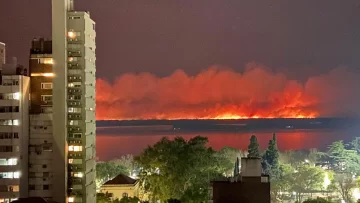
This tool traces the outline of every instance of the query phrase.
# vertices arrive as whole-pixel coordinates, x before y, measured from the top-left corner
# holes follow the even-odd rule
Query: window
[[[50,173],[48,172],[43,172],[43,177],[47,178],[50,177]]]
[[[68,197],[68,201],[69,203],[73,203],[74,201],[74,197]]]
[[[13,125],[19,125],[19,121],[17,120],[8,120],[0,119],[0,125],[4,126]]]
[[[69,159],[68,163],[69,161],[69,164],[82,164],[82,159]]]
[[[0,113],[17,112],[19,112],[19,106],[0,106]]]
[[[82,146],[74,146],[72,145],[68,147],[69,149],[69,151],[76,151],[74,152],[78,151],[82,151]]]
[[[80,124],[81,123],[77,120],[70,120],[69,123],[69,125],[76,125],[76,126]]]
[[[48,165],[44,164],[43,163],[42,168],[47,168],[47,166]]]
[[[8,159],[3,158],[1,159],[0,160],[0,166],[8,166],[17,165],[17,160],[16,158],[12,158]]]
[[[40,64],[53,64],[53,59],[51,58],[40,58],[40,62],[39,60]]]
[[[19,178],[20,176],[20,172],[14,172],[14,178]]]
[[[81,87],[81,82],[70,82],[72,83],[68,83],[68,87]]]
[[[43,190],[49,190],[49,185],[43,185]]]
[[[52,107],[41,107],[41,113],[52,113]]]
[[[128,193],[124,193],[123,192],[122,197],[128,197]]]
[[[29,190],[35,190],[35,185],[29,185]]]
[[[81,113],[81,108],[77,108],[71,107],[69,109],[68,107],[68,112],[71,113]]]
[[[0,146],[0,152],[13,152],[13,146]]]
[[[68,33],[68,38],[73,39],[78,37],[82,34],[79,32],[75,32],[72,30],[71,29]]]
[[[53,88],[53,84],[51,83],[41,83],[41,89],[52,89]]]
[[[52,100],[52,95],[41,95],[41,101],[46,102],[51,102]]]
[[[68,60],[70,62],[74,62],[78,61],[78,57],[69,57]]]
[[[72,175],[75,177],[82,178],[83,177],[83,173],[79,172],[77,172]]]
[[[15,178],[18,179],[20,175],[20,172],[0,172],[0,178],[4,178],[4,179],[8,178],[11,179]]]

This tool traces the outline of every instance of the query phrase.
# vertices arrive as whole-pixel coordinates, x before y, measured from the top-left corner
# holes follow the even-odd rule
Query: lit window
[[[13,125],[18,126],[19,124],[19,120],[13,120]]]
[[[13,94],[13,99],[18,100],[20,99],[20,93],[18,92],[14,93]]]
[[[68,162],[70,164],[74,163],[73,162],[73,159],[69,159]]]
[[[74,197],[68,197],[68,201],[69,203],[73,203],[74,201]]]
[[[73,62],[78,61],[78,57],[69,57],[68,60],[69,62]]]
[[[20,172],[14,172],[14,178],[19,178],[20,176]]]
[[[53,77],[54,75],[54,73],[32,73],[31,76],[32,77],[42,76],[45,77]]]
[[[74,173],[74,177],[82,178],[83,177],[83,173],[79,172],[75,172],[77,173]]]
[[[71,126],[77,125],[75,126],[79,125],[79,121],[77,120],[70,120],[69,123],[69,125],[73,125]]]
[[[15,158],[12,158],[8,159],[8,165],[17,165],[17,159]]]
[[[40,61],[41,64],[53,64],[53,59],[51,58],[41,58]]]
[[[68,33],[68,37],[71,38],[75,38],[76,37],[76,33],[72,31],[69,31]]]
[[[73,151],[77,152],[78,151],[82,151],[82,146],[72,146],[72,145],[68,147],[69,149],[69,151]]]

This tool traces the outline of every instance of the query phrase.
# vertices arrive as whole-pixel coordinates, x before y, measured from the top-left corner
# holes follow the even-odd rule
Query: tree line
[[[181,137],[177,137],[171,140],[165,137],[152,146],[148,146],[139,156],[133,157],[129,155],[116,160],[97,164],[97,180],[98,186],[120,173],[130,175],[137,174],[142,192],[148,194],[151,202],[157,200],[164,202],[187,202],[192,203],[207,202],[209,195],[209,181],[218,180],[234,175],[234,162],[240,157],[261,157],[263,173],[270,175],[271,191],[271,201],[275,203],[286,202],[311,203],[313,200],[309,199],[315,193],[322,197],[314,200],[318,202],[336,202],[343,200],[347,203],[356,202],[359,185],[360,161],[360,138],[355,138],[351,143],[343,143],[343,141],[337,141],[328,146],[326,151],[321,152],[316,149],[280,152],[278,149],[276,135],[274,134],[266,149],[261,153],[256,135],[251,136],[247,152],[238,149],[227,147],[217,151],[207,146],[209,140],[205,137],[197,136],[188,140]]]

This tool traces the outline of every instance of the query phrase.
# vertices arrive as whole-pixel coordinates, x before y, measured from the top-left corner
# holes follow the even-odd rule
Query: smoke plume
[[[172,74],[166,77],[158,77],[149,73],[133,74],[129,73],[119,76],[112,84],[102,79],[97,79],[97,119],[215,119],[248,118],[272,118],[276,117],[287,118],[304,118],[339,116],[359,116],[360,91],[356,89],[360,87],[359,74],[350,72],[348,68],[337,68],[324,75],[311,77],[304,83],[288,79],[283,73],[276,73],[261,65],[252,63],[247,65],[243,73],[234,72],[230,69],[218,67],[211,67],[194,76],[190,76],[181,70],[177,70]]]

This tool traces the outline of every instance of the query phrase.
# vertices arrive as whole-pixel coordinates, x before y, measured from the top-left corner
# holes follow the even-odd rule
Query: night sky
[[[76,0],[75,9],[90,11],[92,18],[96,21],[97,41],[97,73],[98,83],[97,102],[97,115],[103,119],[174,118],[185,118],[184,115],[191,115],[190,118],[206,118],[242,116],[293,117],[349,115],[353,113],[360,115],[358,105],[360,101],[359,82],[358,78],[360,70],[360,0],[300,0],[296,1],[282,0],[275,1],[243,0]],[[51,0],[0,0],[0,41],[7,43],[7,57],[17,56],[21,64],[27,67],[30,43],[33,37],[42,37],[51,38]],[[213,66],[232,68],[230,72],[208,68]],[[221,111],[223,115],[216,115]]]
[[[76,9],[81,10],[88,10],[97,24],[97,76],[111,80],[116,76],[126,72],[149,72],[162,76],[170,74],[176,69],[181,69],[190,74],[195,74],[211,65],[218,64],[231,67],[237,71],[241,71],[246,63],[254,61],[284,72],[292,77],[296,76],[301,79],[307,76],[317,74],[339,66],[346,66],[352,69],[360,68],[360,1],[356,0],[339,1],[335,0],[302,0],[297,1],[281,0],[271,3],[271,1],[233,0],[81,0],[76,0]],[[8,57],[17,56],[22,64],[27,64],[28,51],[32,37],[51,37],[51,0],[0,0],[1,11],[0,16],[0,41],[7,43]]]

